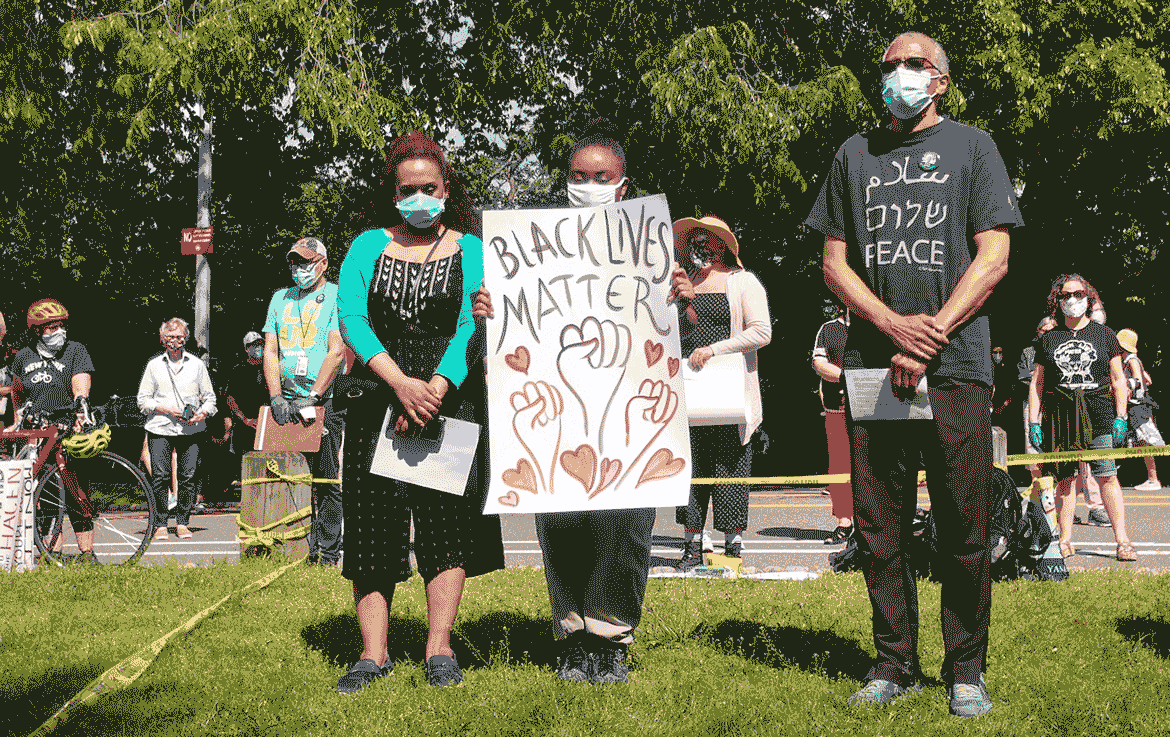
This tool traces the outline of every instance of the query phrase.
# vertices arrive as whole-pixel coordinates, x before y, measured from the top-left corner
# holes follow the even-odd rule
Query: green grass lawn
[[[391,656],[398,664],[393,675],[350,697],[335,693],[336,680],[358,656],[360,642],[348,583],[337,574],[297,566],[266,589],[230,600],[191,634],[176,637],[138,681],[79,713],[56,734],[327,735],[818,735],[829,734],[1150,735],[1167,733],[1170,718],[1170,576],[1111,571],[1077,573],[1062,584],[1019,582],[995,584],[987,682],[995,707],[990,715],[971,722],[948,716],[945,689],[936,679],[921,693],[890,708],[852,708],[845,705],[872,658],[869,606],[861,574],[827,575],[813,582],[651,580],[629,685],[603,686],[557,682],[544,577],[540,571],[512,569],[469,580],[457,627],[456,652],[466,671],[464,686],[444,691],[427,686],[421,664],[425,631],[425,596],[418,576],[398,587],[390,625]],[[0,577],[0,734],[27,735],[98,674],[213,602],[276,568],[274,560],[206,568],[46,569]],[[925,673],[936,678],[942,661],[938,585],[921,582],[922,658]]]

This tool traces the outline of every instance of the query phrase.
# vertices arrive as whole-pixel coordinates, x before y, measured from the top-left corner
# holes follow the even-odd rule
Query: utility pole
[[[203,228],[210,227],[210,203],[212,176],[212,162],[211,145],[212,125],[210,112],[204,108],[205,122],[199,145],[197,187],[197,227]],[[195,321],[194,336],[197,346],[209,351],[210,291],[210,266],[205,254],[198,252],[195,256],[195,296],[194,317]]]

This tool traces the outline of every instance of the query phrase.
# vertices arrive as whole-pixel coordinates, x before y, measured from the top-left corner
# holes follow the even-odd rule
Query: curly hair
[[[395,200],[397,169],[402,162],[413,159],[430,159],[436,163],[445,182],[448,195],[440,221],[449,228],[478,236],[482,233],[481,221],[464,183],[449,162],[443,151],[433,139],[419,131],[413,131],[394,140],[389,147],[387,156],[380,170],[380,180],[377,185],[378,211],[384,227],[397,225],[403,221],[401,214],[393,204]]]
[[[1096,289],[1081,275],[1074,273],[1061,275],[1054,281],[1047,300],[1046,313],[1054,319],[1057,319],[1059,308],[1061,290],[1065,284],[1071,281],[1078,281],[1083,285],[1090,305],[1102,301]]]

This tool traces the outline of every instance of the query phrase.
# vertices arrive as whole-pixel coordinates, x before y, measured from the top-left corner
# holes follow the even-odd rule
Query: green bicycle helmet
[[[108,447],[111,437],[111,432],[108,424],[104,424],[88,433],[77,433],[62,441],[62,446],[71,456],[82,459],[91,458],[98,455]]]

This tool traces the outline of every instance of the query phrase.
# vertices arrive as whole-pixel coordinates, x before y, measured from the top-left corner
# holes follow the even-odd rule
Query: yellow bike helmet
[[[27,325],[29,329],[59,320],[65,320],[69,318],[68,310],[58,301],[52,298],[43,298],[30,305],[27,314]]]
[[[108,424],[104,424],[90,432],[74,434],[62,441],[62,447],[74,457],[82,459],[91,458],[101,453],[107,448],[111,438],[111,432]]]

